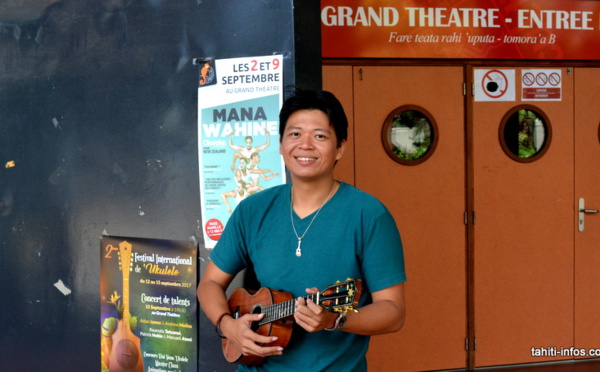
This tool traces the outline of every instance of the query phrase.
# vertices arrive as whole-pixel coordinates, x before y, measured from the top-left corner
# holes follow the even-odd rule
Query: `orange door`
[[[600,209],[600,108],[597,103],[600,95],[600,69],[594,68],[581,68],[575,70],[575,119],[576,125],[575,148],[575,193],[576,201],[575,264],[575,341],[573,345],[579,349],[600,349],[600,322],[598,318],[600,310],[600,214],[592,212]],[[579,221],[579,199],[584,200],[584,206],[590,213],[582,212],[583,224],[580,230]]]
[[[474,285],[476,350],[475,355],[476,366],[483,366],[560,360],[566,358],[550,354],[535,356],[531,348],[570,347],[573,343],[573,276],[574,205],[573,176],[573,75],[566,69],[559,69],[561,81],[560,101],[522,101],[521,94],[523,88],[521,69],[515,71],[516,95],[515,102],[474,102],[472,111],[474,203]],[[548,142],[542,147],[548,150],[536,160],[521,162],[509,156],[509,147],[520,137],[521,133],[500,130],[503,117],[517,105],[527,104],[535,111],[545,115]],[[509,141],[503,150],[502,143],[507,137]]]
[[[349,126],[348,131],[349,135],[344,156],[338,163],[335,168],[334,173],[335,178],[355,186],[354,173],[355,166],[354,161],[354,137],[353,133],[354,129],[353,112],[353,70],[352,66],[323,66],[323,89],[333,92],[343,106],[348,118]]]
[[[462,368],[466,366],[465,340],[467,331],[466,316],[466,238],[464,218],[465,204],[465,165],[463,73],[462,67],[426,67],[354,66],[352,72],[353,102],[344,104],[354,124],[354,179],[357,187],[376,196],[390,209],[396,220],[403,239],[408,279],[406,286],[407,317],[404,327],[399,333],[373,337],[368,357],[370,369],[380,371],[405,371]],[[399,164],[382,146],[382,128],[389,114],[399,107],[426,111],[435,123],[433,130],[438,142],[428,155],[428,159],[415,165]],[[346,98],[351,86],[334,77],[350,73],[349,67],[324,68],[324,88]]]

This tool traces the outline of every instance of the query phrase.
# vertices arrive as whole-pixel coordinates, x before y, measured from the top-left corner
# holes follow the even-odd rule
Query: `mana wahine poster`
[[[285,172],[283,159],[279,153],[279,113],[282,103],[282,90],[283,62],[281,54],[268,56],[221,59],[199,62],[200,67],[198,87],[198,140],[200,195],[205,248],[214,248],[231,214],[239,202],[251,195],[267,188],[285,183]]]

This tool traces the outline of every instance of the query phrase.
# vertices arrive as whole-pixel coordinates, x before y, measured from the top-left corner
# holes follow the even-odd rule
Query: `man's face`
[[[251,138],[247,138],[245,141],[246,147],[247,149],[251,149],[253,146],[253,139]]]
[[[342,158],[345,147],[345,141],[337,148],[337,139],[334,129],[330,124],[328,116],[320,110],[299,110],[290,115],[281,140],[280,151],[293,179],[317,180],[324,177],[331,178],[336,161]]]

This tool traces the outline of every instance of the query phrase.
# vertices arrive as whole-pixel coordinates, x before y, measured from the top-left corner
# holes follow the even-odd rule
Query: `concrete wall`
[[[195,0],[179,1],[155,0],[11,0],[0,3],[0,274],[0,369],[8,371],[92,371],[100,369],[99,271],[101,234],[183,240],[194,239],[200,242],[200,268],[204,267],[209,252],[204,248],[201,229],[197,153],[197,67],[191,62],[195,58],[224,58],[282,53],[284,57],[284,83],[287,87],[318,88],[320,83],[319,1],[278,1]],[[220,357],[220,343],[203,314],[200,318],[199,366],[202,371],[231,369]],[[53,285],[60,279],[72,292],[66,296]]]

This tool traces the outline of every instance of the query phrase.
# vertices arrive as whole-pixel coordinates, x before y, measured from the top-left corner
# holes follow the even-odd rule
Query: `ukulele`
[[[236,289],[230,297],[229,302],[230,311],[235,320],[246,314],[265,314],[261,320],[252,323],[251,329],[262,336],[275,336],[279,338],[268,345],[275,346],[287,347],[291,337],[296,300],[291,293],[263,287],[253,294],[242,288]],[[354,309],[358,304],[362,288],[361,280],[350,279],[339,281],[320,292],[305,296],[304,299],[308,299],[332,312],[346,312]],[[244,356],[236,344],[224,338],[222,342],[223,353],[227,361],[251,365],[260,364],[264,358],[257,356]]]
[[[122,272],[123,282],[123,312],[122,317],[119,321],[117,330],[112,336],[112,347],[109,360],[109,372],[144,372],[144,368],[143,359],[140,350],[140,339],[131,332],[130,321],[129,300],[129,273],[131,269],[131,255],[132,245],[126,241],[122,241],[119,245],[120,268]]]

